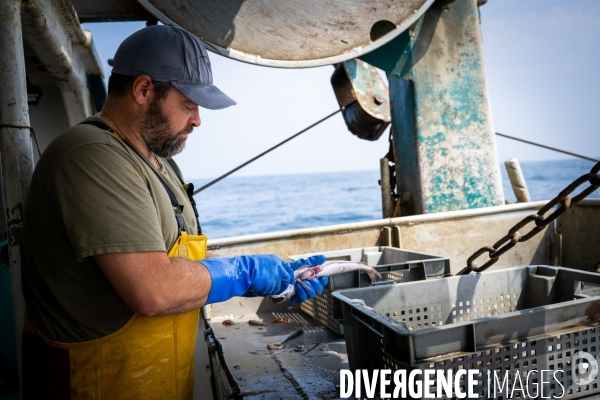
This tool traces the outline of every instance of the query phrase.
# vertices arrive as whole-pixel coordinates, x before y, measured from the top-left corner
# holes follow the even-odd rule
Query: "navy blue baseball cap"
[[[124,40],[117,50],[114,58],[112,72],[128,76],[148,75],[152,80],[169,82],[189,99],[201,107],[213,110],[222,109],[237,104],[213,84],[211,65],[206,49],[200,40],[186,30],[174,26],[160,25],[152,25],[137,31]]]

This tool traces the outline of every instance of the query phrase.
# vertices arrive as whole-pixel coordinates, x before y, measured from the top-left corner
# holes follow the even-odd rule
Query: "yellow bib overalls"
[[[85,342],[63,343],[50,340],[34,325],[26,312],[24,332],[24,344],[35,357],[28,362],[44,362],[42,376],[28,378],[45,386],[44,391],[49,390],[54,398],[91,400],[170,399],[192,399],[193,391],[194,362],[200,309],[180,314],[146,317],[136,314],[119,330],[105,337]],[[168,253],[168,257],[180,257],[196,261],[206,258],[207,237],[201,234],[191,235],[180,229],[180,234]]]
[[[68,350],[69,371],[55,371],[60,374],[68,374],[69,392],[67,399],[111,400],[130,399],[192,399],[193,389],[194,360],[198,328],[199,310],[193,310],[186,313],[146,317],[136,314],[119,330],[105,337],[87,342],[67,343],[55,342],[47,338],[27,319],[25,331],[35,332],[36,336],[47,345],[55,348]],[[207,239],[206,235],[188,235],[183,231],[168,253],[169,257],[181,257],[199,261],[205,257]],[[51,357],[53,353],[52,348],[44,352]]]

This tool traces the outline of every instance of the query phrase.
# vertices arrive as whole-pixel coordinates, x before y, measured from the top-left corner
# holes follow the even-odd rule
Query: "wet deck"
[[[227,363],[241,390],[244,399],[320,399],[339,398],[339,370],[348,368],[344,338],[332,332],[319,323],[300,311],[299,307],[292,307],[287,303],[268,311],[260,309],[259,313],[217,316],[209,322],[222,346]],[[282,350],[269,350],[266,344],[280,341],[288,335],[301,328],[303,333],[285,343]],[[249,324],[248,320],[260,320],[269,325],[259,326]],[[272,321],[280,317],[289,319],[290,323],[273,323]],[[222,322],[229,319],[234,322],[227,326]]]

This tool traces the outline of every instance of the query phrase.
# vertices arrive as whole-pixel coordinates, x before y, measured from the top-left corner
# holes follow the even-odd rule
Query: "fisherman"
[[[35,169],[24,209],[24,236],[22,246],[22,273],[26,312],[23,340],[23,399],[191,399],[193,390],[193,368],[200,307],[239,296],[269,296],[283,292],[294,281],[293,272],[297,267],[323,264],[324,256],[317,256],[288,263],[273,255],[254,255],[222,257],[206,255],[206,236],[202,235],[189,185],[184,185],[179,170],[170,157],[181,151],[189,134],[200,125],[199,107],[216,110],[237,104],[214,85],[209,57],[202,43],[187,31],[171,26],[157,25],[144,28],[128,37],[117,50],[108,86],[108,97],[102,112],[64,131],[46,149]],[[308,290],[296,282],[296,294],[290,301],[297,304],[322,292],[327,277],[304,281]]]

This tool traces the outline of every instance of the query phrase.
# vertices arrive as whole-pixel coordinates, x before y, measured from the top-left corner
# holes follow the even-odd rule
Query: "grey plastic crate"
[[[574,383],[573,364],[579,364],[571,358],[579,351],[585,351],[597,359],[600,351],[600,298],[589,284],[591,296],[581,291],[580,281],[600,285],[600,274],[547,266],[526,266],[475,274],[389,286],[346,290],[334,292],[334,317],[343,319],[350,369],[407,369],[439,369],[444,370],[477,369],[481,371],[478,389],[480,398],[489,398],[486,371],[496,371],[502,379],[507,371],[512,383],[518,373],[522,378],[531,370],[563,371],[556,374],[565,391],[563,398],[577,398],[600,393],[598,376],[589,384],[580,386]],[[555,381],[544,384],[544,396],[560,396],[563,390]]]
[[[368,263],[367,265],[375,267],[382,276],[382,280],[378,285],[421,280],[437,277],[441,277],[445,274],[450,273],[450,264],[449,259],[435,255],[413,252],[397,248],[385,246],[358,248],[290,256],[291,259],[306,258],[316,254],[326,255],[327,260],[342,260]],[[343,289],[366,287],[372,286],[367,273],[356,271],[331,276],[322,294],[301,304],[301,310],[326,326],[336,334],[343,334],[343,328],[340,322],[333,318],[333,301],[331,296],[332,292]]]

